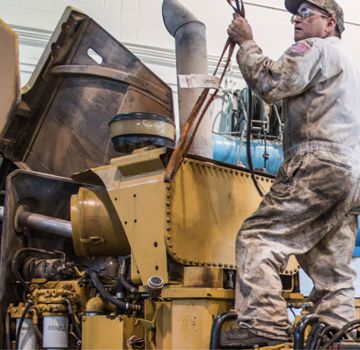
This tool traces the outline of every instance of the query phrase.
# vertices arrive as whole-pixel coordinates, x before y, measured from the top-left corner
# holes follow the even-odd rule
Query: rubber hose
[[[123,288],[124,288],[131,293],[133,293],[137,292],[137,288],[130,284],[125,277],[125,273],[126,265],[125,260],[121,260],[123,261],[120,261],[119,276],[119,282]]]
[[[109,293],[101,282],[96,272],[92,270],[86,270],[86,272],[91,279],[94,286],[99,293],[105,300],[114,305],[122,310],[137,311],[141,310],[141,306],[139,305],[128,303],[118,299]]]

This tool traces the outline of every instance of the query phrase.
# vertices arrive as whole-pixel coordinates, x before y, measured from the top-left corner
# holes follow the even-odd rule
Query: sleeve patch
[[[303,56],[311,47],[312,45],[310,43],[306,42],[300,42],[296,43],[291,47],[289,51],[299,54]]]

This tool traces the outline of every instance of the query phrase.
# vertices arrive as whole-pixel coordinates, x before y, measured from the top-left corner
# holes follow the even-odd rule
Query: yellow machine
[[[23,318],[31,320],[33,325],[58,320],[59,334],[51,339],[61,341],[50,346],[59,348],[80,345],[85,349],[127,349],[136,348],[157,349],[203,349],[209,347],[211,330],[215,317],[231,310],[234,298],[235,270],[235,237],[242,222],[258,205],[260,198],[253,185],[248,171],[197,158],[187,158],[171,184],[164,183],[164,160],[168,155],[169,149],[140,149],[135,154],[111,160],[111,164],[74,175],[73,180],[88,185],[79,187],[78,192],[71,196],[71,220],[72,242],[76,257],[71,258],[72,247],[68,246],[66,257],[55,250],[50,252],[27,248],[19,250],[12,262],[15,275],[27,288],[26,302],[8,307],[9,321]],[[282,278],[289,289],[283,292],[293,306],[305,306],[302,296],[296,292],[298,265],[291,260]],[[21,206],[13,219],[20,230],[37,232],[45,218],[29,211],[30,207]],[[269,189],[273,179],[258,175],[258,180],[264,189]],[[53,225],[59,224],[53,232],[67,234],[65,223],[53,220]],[[97,268],[84,265],[94,263],[94,257],[106,257]],[[16,172],[11,176],[11,183],[18,177],[35,175]],[[68,239],[66,245],[72,244]]]
[[[16,35],[5,24],[0,23],[0,44],[7,49],[0,52],[0,67],[8,67],[3,81],[0,113],[1,125],[0,146],[3,158],[1,179],[7,183],[4,205],[0,273],[0,338],[4,349],[209,349],[221,348],[219,335],[234,323],[234,289],[236,281],[235,250],[236,235],[244,220],[257,208],[261,199],[253,184],[249,170],[188,154],[171,184],[164,181],[164,173],[175,142],[175,131],[171,89],[156,76],[122,45],[85,14],[69,8],[65,12],[29,84],[20,93],[18,64],[4,64],[17,61]],[[302,315],[307,315],[308,303],[300,293],[297,261],[292,257],[281,275],[284,296],[290,308],[302,309]],[[295,347],[304,342],[308,327],[316,321],[311,317],[299,323]],[[269,191],[274,177],[258,172],[256,178],[263,191]],[[279,349],[293,348],[294,344],[290,343],[275,347]]]

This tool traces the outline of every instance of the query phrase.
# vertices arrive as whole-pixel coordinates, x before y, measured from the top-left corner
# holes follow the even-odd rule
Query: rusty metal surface
[[[116,155],[112,144],[108,124],[116,114],[130,112],[145,112],[157,114],[173,120],[172,90],[146,67],[141,61],[90,18],[84,14],[67,9],[53,36],[51,48],[47,57],[41,59],[41,67],[37,67],[34,78],[31,82],[30,87],[22,96],[22,101],[7,124],[3,136],[0,141],[0,146],[5,157],[11,160],[24,162],[30,169],[68,177],[75,172],[105,164]]]

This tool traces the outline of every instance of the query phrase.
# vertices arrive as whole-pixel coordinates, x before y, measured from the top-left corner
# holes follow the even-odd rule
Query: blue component
[[[225,162],[231,164],[238,164],[241,162],[246,167],[248,167],[246,152],[246,141],[240,142],[239,137],[229,136],[214,134],[213,137],[213,157],[215,160]],[[283,152],[281,143],[272,141],[266,141],[266,152],[269,156],[266,162],[264,158],[265,148],[265,144],[264,140],[252,140],[251,147],[252,160],[254,169],[262,169],[266,168],[267,172],[274,175],[276,174],[283,160]],[[240,156],[239,153],[239,148],[240,150]]]
[[[244,166],[248,167],[248,164],[246,154],[246,141],[240,142],[239,137],[229,136],[214,134],[213,137],[213,156],[214,160],[220,161],[231,164],[238,165],[240,160]],[[282,146],[279,142],[267,141],[267,152],[269,157],[266,163],[266,168],[268,173],[275,175],[283,161],[283,153]],[[264,168],[264,140],[252,140],[251,147],[252,160],[254,169]],[[358,226],[359,226],[353,257],[360,257],[360,218],[358,215]],[[239,157],[239,148],[241,144],[240,153]]]
[[[355,244],[355,248],[353,253],[353,257],[360,257],[360,217],[359,215],[357,219],[358,225],[358,231],[356,240]]]

